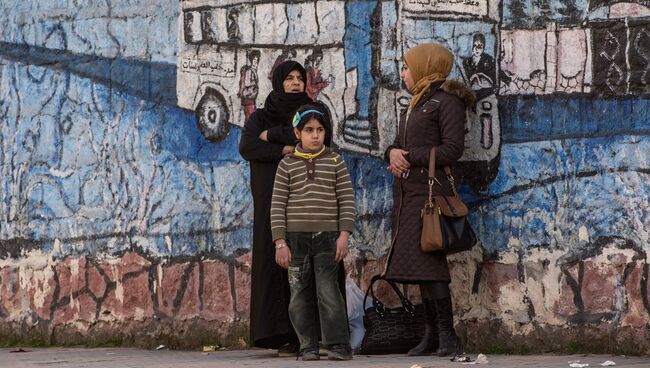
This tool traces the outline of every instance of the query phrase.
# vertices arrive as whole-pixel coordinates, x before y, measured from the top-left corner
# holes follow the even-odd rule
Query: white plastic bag
[[[346,292],[347,306],[348,320],[350,331],[350,344],[353,350],[356,351],[360,348],[365,333],[365,329],[363,323],[364,310],[369,306],[372,306],[372,301],[369,296],[365,306],[363,305],[363,301],[365,294],[349,276],[346,277]]]

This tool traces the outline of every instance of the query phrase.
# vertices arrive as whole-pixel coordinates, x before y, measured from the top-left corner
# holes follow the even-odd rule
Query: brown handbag
[[[435,146],[430,150],[429,163],[429,173],[428,182],[429,190],[428,197],[421,212],[422,221],[421,248],[423,252],[443,251],[448,254],[469,250],[477,243],[477,238],[467,218],[468,209],[457,193],[454,179],[449,166],[444,167],[445,173],[451,184],[454,196],[433,196],[433,184],[438,181],[435,177]]]

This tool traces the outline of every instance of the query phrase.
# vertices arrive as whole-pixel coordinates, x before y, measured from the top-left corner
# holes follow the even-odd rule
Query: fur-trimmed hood
[[[476,101],[476,95],[471,89],[467,88],[463,82],[457,79],[448,79],[442,84],[441,89],[447,93],[454,95],[460,98],[465,104],[466,108],[473,107]]]

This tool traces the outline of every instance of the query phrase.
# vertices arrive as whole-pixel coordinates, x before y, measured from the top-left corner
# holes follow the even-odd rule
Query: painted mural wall
[[[650,226],[650,4],[644,0],[625,2],[602,0],[492,0],[460,1],[412,0],[241,1],[237,0],[106,0],[1,1],[0,7],[0,345],[25,341],[48,344],[76,343],[195,347],[208,342],[232,346],[246,346],[252,213],[248,165],[237,153],[242,123],[271,90],[269,76],[275,64],[287,59],[302,61],[308,70],[308,93],[329,106],[335,118],[335,146],[346,157],[353,179],[359,215],[346,268],[363,289],[385,263],[390,240],[391,180],[381,156],[394,137],[397,118],[410,99],[398,80],[403,52],[422,42],[442,42],[457,55],[452,74],[476,91],[479,101],[468,113],[462,193],[472,210],[471,220],[481,240],[480,248],[451,258],[457,327],[470,349],[501,351],[587,350],[650,353],[648,261]],[[406,288],[411,297],[418,298],[415,288]]]

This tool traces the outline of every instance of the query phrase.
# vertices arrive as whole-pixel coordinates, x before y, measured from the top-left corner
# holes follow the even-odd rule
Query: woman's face
[[[304,88],[305,84],[302,77],[301,73],[297,70],[292,70],[286,77],[283,82],[284,93],[299,93],[304,92]]]
[[[409,91],[411,91],[415,83],[414,82],[409,70],[408,66],[405,61],[403,67],[401,74],[400,75],[406,86]]]

